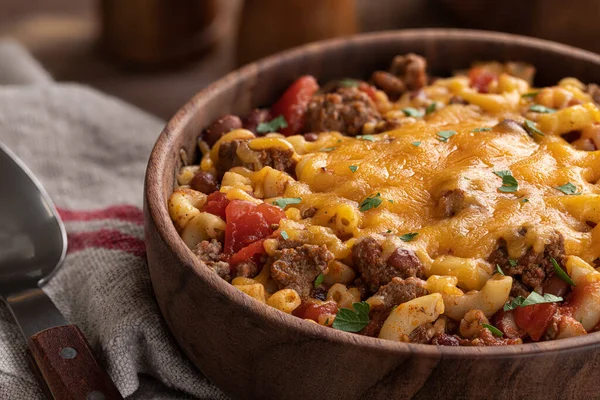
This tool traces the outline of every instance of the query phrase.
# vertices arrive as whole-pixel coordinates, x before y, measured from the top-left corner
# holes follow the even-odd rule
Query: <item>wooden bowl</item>
[[[519,36],[475,31],[426,29],[369,34],[311,44],[264,59],[231,73],[195,96],[170,121],[158,139],[150,158],[145,181],[145,233],[149,266],[156,298],[169,328],[185,353],[206,376],[227,393],[237,398],[304,399],[480,398],[595,398],[599,389],[597,367],[600,362],[600,337],[597,333],[575,338],[516,346],[492,347],[446,347],[400,343],[347,333],[323,327],[277,311],[246,296],[212,272],[202,268],[180,238],[169,217],[166,201],[173,189],[176,172],[180,166],[180,148],[193,157],[197,136],[211,121],[224,114],[246,115],[253,107],[270,105],[294,79],[302,74],[313,74],[322,81],[346,76],[367,77],[374,69],[387,67],[393,56],[409,52],[419,53],[427,58],[432,74],[445,74],[480,60],[520,60],[532,63],[538,68],[537,84],[554,84],[564,76],[575,76],[586,82],[600,82],[600,56],[563,45]]]

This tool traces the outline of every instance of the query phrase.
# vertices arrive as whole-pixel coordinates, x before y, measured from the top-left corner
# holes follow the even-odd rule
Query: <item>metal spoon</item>
[[[48,397],[56,399],[84,399],[88,400],[123,399],[118,390],[107,374],[96,360],[85,337],[76,325],[68,325],[61,313],[40,288],[59,268],[65,256],[67,245],[65,229],[55,208],[42,186],[22,162],[0,142],[0,279],[0,296],[8,304],[28,343],[32,363]]]

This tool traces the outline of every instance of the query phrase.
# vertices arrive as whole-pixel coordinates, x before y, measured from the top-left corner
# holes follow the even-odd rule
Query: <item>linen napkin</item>
[[[167,329],[154,299],[145,256],[142,219],[143,180],[148,156],[164,122],[116,99],[79,85],[54,83],[45,71],[15,42],[0,42],[0,140],[18,155],[40,180],[56,205],[65,223],[68,235],[68,250],[64,265],[44,289],[68,320],[81,328],[101,362],[123,395],[135,399],[227,399],[225,395],[215,387],[185,358]],[[27,365],[25,341],[4,303],[0,303],[0,399],[28,400],[43,399],[42,393]]]

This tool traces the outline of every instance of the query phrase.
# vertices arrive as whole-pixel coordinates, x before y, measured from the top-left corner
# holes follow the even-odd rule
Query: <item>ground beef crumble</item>
[[[229,282],[232,280],[232,272],[229,263],[222,261],[221,262],[222,244],[218,241],[214,239],[210,241],[204,240],[197,244],[193,251],[193,252],[206,266],[214,271],[222,278]]]
[[[354,245],[352,249],[352,256],[355,268],[360,273],[360,279],[371,293],[378,291],[380,287],[390,282],[393,278],[397,277],[405,279],[411,277],[423,277],[423,265],[413,251],[404,249],[397,249],[388,259],[384,259],[382,246],[376,239],[369,237],[365,237]]]
[[[326,246],[322,245],[321,246],[306,244],[293,248],[288,248],[280,250],[268,263],[272,277],[276,282],[280,289],[288,288],[296,290],[302,299],[307,298],[314,287],[314,281],[318,275],[326,271],[327,264],[334,259],[333,254],[327,250]]]

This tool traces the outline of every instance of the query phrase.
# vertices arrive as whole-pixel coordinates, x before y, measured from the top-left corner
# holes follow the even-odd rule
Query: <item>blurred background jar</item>
[[[212,48],[223,33],[219,25],[220,6],[228,3],[216,0],[100,0],[100,34],[102,48],[119,63],[136,68],[171,67],[201,56]]]
[[[288,48],[314,41],[357,33],[359,29],[356,0],[245,0],[239,27],[237,46],[237,56],[238,66]]]

